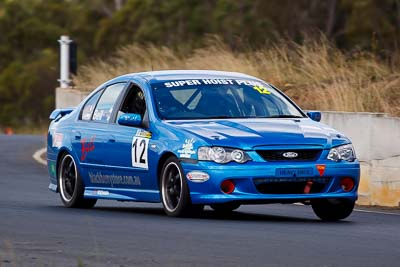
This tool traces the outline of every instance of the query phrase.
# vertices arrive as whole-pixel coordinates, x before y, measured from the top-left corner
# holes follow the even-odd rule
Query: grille
[[[258,179],[254,179],[254,184],[259,192],[265,194],[305,194],[304,192],[307,184],[310,180],[312,183],[309,193],[320,193],[325,192],[326,188],[330,181],[330,178],[325,177],[323,178],[300,178],[302,179],[285,178]]]
[[[322,149],[307,149],[305,150],[256,150],[256,151],[264,160],[269,161],[314,161],[318,159],[322,151]],[[292,152],[297,153],[297,157],[289,158],[288,158],[282,155],[288,152]]]

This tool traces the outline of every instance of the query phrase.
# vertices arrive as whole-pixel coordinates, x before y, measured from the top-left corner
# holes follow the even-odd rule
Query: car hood
[[[178,121],[168,121],[167,123],[174,128],[191,134],[202,139],[210,145],[215,146],[221,146],[236,147],[244,149],[252,149],[260,146],[285,146],[289,145],[296,146],[315,146],[328,148],[342,144],[349,143],[349,139],[330,127],[321,123],[315,122],[309,119],[274,119],[236,119],[228,120],[220,119],[216,120]]]

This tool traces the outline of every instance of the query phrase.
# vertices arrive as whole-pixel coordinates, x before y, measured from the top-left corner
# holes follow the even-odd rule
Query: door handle
[[[75,133],[75,138],[76,140],[80,140],[81,138],[81,133],[77,131]]]
[[[113,136],[110,136],[108,142],[109,142],[113,143],[117,141],[116,140],[115,136],[111,135]]]

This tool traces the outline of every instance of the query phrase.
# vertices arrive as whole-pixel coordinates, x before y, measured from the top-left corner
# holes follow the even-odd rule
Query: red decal
[[[95,148],[94,144],[95,136],[94,136],[89,139],[89,142],[86,142],[87,139],[85,138],[84,137],[81,141],[81,161],[84,161],[88,153],[94,150]]]
[[[324,172],[326,168],[326,165],[316,165],[316,167],[321,177],[322,175],[323,177]]]

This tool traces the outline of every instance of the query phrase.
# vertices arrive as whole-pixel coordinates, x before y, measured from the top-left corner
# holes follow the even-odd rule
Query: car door
[[[109,125],[108,138],[108,142],[104,145],[108,155],[108,172],[113,175],[113,183],[112,187],[127,188],[147,189],[152,188],[153,184],[149,179],[149,169],[153,167],[149,163],[149,147],[151,143],[151,133],[147,130],[145,125],[138,127],[119,125],[117,122],[120,115],[127,113],[131,113],[140,114],[145,121],[147,116],[146,106],[144,93],[139,86],[131,84],[126,90],[124,96],[121,100],[119,108],[114,117],[114,121]]]
[[[126,83],[116,83],[108,86],[94,95],[87,101],[83,107],[75,129],[73,129],[73,146],[80,162],[82,176],[86,186],[92,185],[101,186],[109,186],[111,183],[108,178],[104,179],[107,171],[108,159],[108,154],[106,150],[106,144],[109,140],[108,129],[109,123],[112,115],[118,98],[125,87]]]

